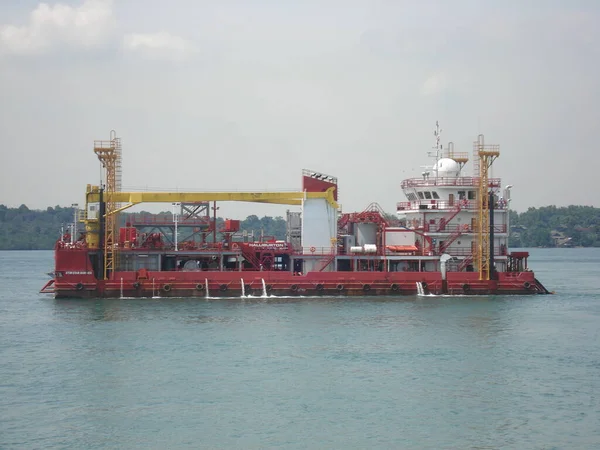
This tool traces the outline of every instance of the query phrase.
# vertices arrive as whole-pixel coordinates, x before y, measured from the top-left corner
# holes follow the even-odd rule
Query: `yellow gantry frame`
[[[264,203],[291,205],[301,205],[305,199],[325,199],[331,207],[337,210],[339,206],[334,197],[335,188],[331,187],[324,192],[111,192],[110,197],[110,204],[126,203],[124,206],[112,210],[108,210],[108,202],[106,212],[107,223],[111,223],[109,219],[119,212],[138,204],[145,203],[192,203],[232,201]],[[88,244],[93,249],[97,244],[97,240],[93,238],[92,233],[98,229],[98,219],[86,219],[86,229],[88,233]],[[98,186],[87,185],[86,194],[86,211],[88,203],[98,203],[100,199],[100,190]],[[114,266],[115,249],[111,248],[108,252],[111,262],[111,270]],[[105,267],[105,279],[108,279],[107,267]],[[111,243],[111,247],[116,247],[114,238]],[[105,192],[104,197],[108,200]]]
[[[114,192],[111,199],[115,203],[126,203],[126,205],[112,211],[107,211],[107,215],[113,214],[141,203],[196,203],[218,201],[216,202],[228,201],[251,202],[292,205],[301,205],[304,199],[325,199],[333,208],[338,209],[338,205],[334,198],[335,187],[331,187],[326,192]],[[96,186],[89,186],[86,195],[87,203],[99,202],[99,192]]]

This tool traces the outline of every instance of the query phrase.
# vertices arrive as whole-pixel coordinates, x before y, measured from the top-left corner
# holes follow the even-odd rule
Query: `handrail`
[[[127,221],[132,225],[174,225],[174,220],[170,217],[165,216],[143,215],[130,215]],[[181,215],[178,221],[178,226],[193,225],[209,225],[211,221],[209,217],[197,219],[186,218]]]
[[[431,233],[442,233],[451,234],[459,230],[463,233],[474,233],[475,231],[471,225],[466,223],[464,224],[447,224],[443,227],[440,226],[440,224],[432,224],[426,223],[423,227],[423,231]],[[494,233],[506,233],[507,228],[505,224],[494,224]]]
[[[424,210],[424,209],[431,210],[431,209],[438,210],[451,210],[460,204],[461,210],[476,210],[478,207],[478,202],[474,200],[456,200],[452,203],[445,200],[420,200],[416,201],[412,201],[396,202],[397,211],[406,211],[410,212]],[[503,210],[507,209],[507,204],[504,202],[498,202],[494,207],[495,210]]]
[[[414,187],[441,187],[452,186],[479,187],[479,177],[436,177],[438,178],[433,177],[428,179],[418,178],[405,179],[401,183],[401,188]],[[501,178],[488,178],[489,187],[501,187]]]
[[[320,256],[327,255],[336,254],[335,248],[329,247],[319,247],[312,246],[308,247],[302,247],[301,249],[294,251],[294,255],[309,255]]]

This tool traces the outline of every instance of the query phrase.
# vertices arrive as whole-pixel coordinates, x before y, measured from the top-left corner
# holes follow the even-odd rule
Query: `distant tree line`
[[[600,208],[588,206],[572,206],[565,207],[548,206],[537,208],[530,207],[527,211],[519,214],[513,211],[510,212],[510,222],[511,232],[509,245],[513,247],[600,247]]]
[[[600,247],[600,208],[585,206],[571,206],[565,207],[547,206],[539,208],[530,208],[522,213],[510,211],[510,222],[511,228],[510,247]],[[68,227],[73,221],[74,208],[57,206],[41,210],[30,210],[25,204],[15,209],[0,205],[0,250],[31,250],[52,249],[62,230],[66,231]],[[241,230],[257,238],[261,237],[279,239],[285,239],[286,231],[285,218],[265,216],[260,218],[254,214],[241,221]],[[126,224],[128,213],[121,213],[122,224]],[[389,221],[394,221],[396,217],[391,214],[385,214]],[[217,229],[221,227],[223,219],[217,218]],[[171,217],[170,213],[164,212],[156,214]]]
[[[52,249],[55,243],[74,221],[74,208],[62,206],[49,207],[45,210],[31,210],[25,205],[15,208],[9,208],[4,205],[0,205],[0,250],[35,250]],[[256,238],[284,240],[286,235],[286,222],[284,218],[265,216],[261,218],[255,215],[251,215],[240,222],[241,230]],[[163,212],[155,214],[143,212],[138,214],[166,217],[169,221],[172,217],[171,212]],[[129,213],[123,212],[120,216],[121,225],[125,225],[129,217]],[[217,229],[222,228],[224,218],[217,218]],[[79,230],[83,228],[80,223]]]
[[[60,206],[49,207],[45,210],[30,210],[25,204],[17,208],[9,208],[4,205],[0,205],[0,250],[25,250],[52,249],[56,241],[60,237],[61,227],[68,223],[72,223],[74,219],[74,209]]]

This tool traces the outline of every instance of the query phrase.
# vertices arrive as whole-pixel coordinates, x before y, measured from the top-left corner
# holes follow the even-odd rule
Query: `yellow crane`
[[[294,205],[301,205],[304,199],[324,198],[332,207],[337,209],[338,205],[334,197],[335,188],[331,187],[324,192],[256,192],[151,192],[146,191],[134,192],[114,192],[112,198],[114,202],[125,203],[125,205],[113,210],[113,214],[141,203],[171,203],[175,202],[188,203],[194,203],[218,201],[232,201]],[[100,201],[100,193],[97,186],[88,185],[86,196],[87,204]]]
[[[489,178],[488,174],[491,166],[500,153],[498,145],[484,145],[484,135],[479,135],[477,140],[474,144],[475,161],[477,162],[475,168],[476,173],[479,179],[478,200],[478,215],[475,230],[478,236],[478,240],[476,248],[475,260],[479,269],[479,280],[490,280],[490,244],[489,197]]]
[[[101,198],[105,198],[106,205],[104,242],[104,279],[109,279],[110,275],[117,267],[118,243],[115,238],[117,231],[117,216],[120,211],[141,203],[197,203],[217,201],[233,201],[296,205],[301,205],[305,199],[325,199],[330,206],[337,210],[339,206],[334,197],[335,188],[331,187],[324,192],[114,192],[101,194],[99,187],[88,185],[86,193],[86,211],[90,211],[90,204],[100,203]],[[98,238],[100,230],[99,217],[88,216],[85,221],[87,234],[86,241],[89,248],[98,248],[100,243]],[[114,156],[110,156],[111,152],[107,151],[104,158],[110,165],[114,160]],[[127,203],[121,207],[115,206],[121,203]]]
[[[118,229],[118,213],[139,203],[200,203],[218,201],[232,201],[295,205],[302,205],[305,199],[324,199],[333,208],[337,210],[339,206],[335,199],[335,187],[328,188],[325,192],[145,192],[120,192],[120,141],[115,137],[109,141],[95,141],[94,150],[106,171],[106,184],[103,191],[97,186],[88,185],[86,191],[86,211],[103,211],[99,208],[101,201],[105,202],[104,259],[104,279],[109,279],[111,273],[118,268],[118,240],[116,236]],[[86,227],[86,241],[89,249],[100,248],[100,215],[87,214],[85,221]]]

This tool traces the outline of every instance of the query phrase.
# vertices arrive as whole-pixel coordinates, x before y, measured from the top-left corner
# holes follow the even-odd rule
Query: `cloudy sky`
[[[71,0],[41,3],[35,0],[5,0],[0,3],[0,203],[15,207],[23,203],[33,208],[82,202],[86,183],[98,183],[99,165],[92,151],[93,139],[108,139],[113,128],[123,140],[123,184],[125,189],[287,190],[300,188],[301,168],[315,169],[338,176],[343,210],[361,210],[374,200],[391,212],[402,199],[400,180],[420,174],[433,140],[432,132],[437,119],[444,130],[442,142],[454,141],[456,151],[472,152],[472,142],[483,132],[487,143],[500,144],[501,152],[492,173],[513,185],[513,207],[521,212],[531,206],[580,204],[600,206],[595,187],[600,159],[596,138],[600,112],[600,1],[501,0],[389,0],[305,0],[301,2],[266,0]],[[284,213],[285,207],[222,204],[223,215],[244,217],[252,213],[275,215]]]

